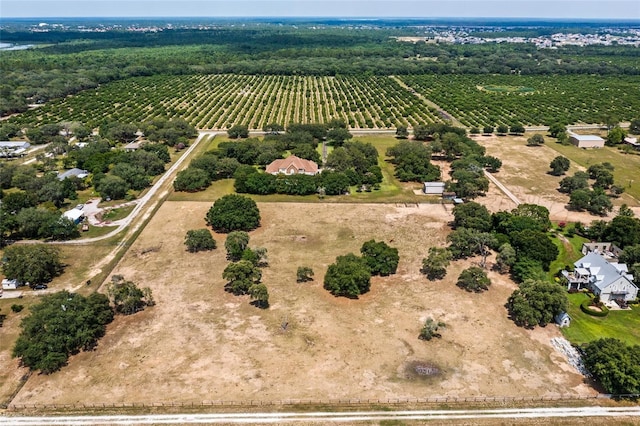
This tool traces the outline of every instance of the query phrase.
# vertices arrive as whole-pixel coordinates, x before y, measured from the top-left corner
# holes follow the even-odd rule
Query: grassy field
[[[102,217],[102,221],[115,221],[126,218],[131,212],[135,207],[133,204],[128,206],[118,207],[110,209],[103,213]]]
[[[183,241],[186,230],[203,227],[209,202],[165,202],[113,272],[153,289],[157,305],[136,315],[115,319],[95,351],[76,354],[65,369],[49,376],[33,376],[17,396],[14,403],[129,402],[227,400],[305,398],[384,398],[446,395],[450,396],[588,394],[593,392],[576,372],[567,369],[563,357],[550,346],[549,338],[561,335],[555,326],[530,330],[517,327],[508,318],[503,305],[516,286],[505,277],[489,271],[493,286],[484,294],[467,293],[454,285],[458,275],[470,262],[455,262],[443,281],[429,282],[418,271],[430,246],[444,244],[451,215],[440,206],[399,207],[381,204],[259,203],[263,225],[251,233],[251,247],[267,247],[270,265],[263,269],[263,281],[269,289],[271,308],[262,311],[250,305],[248,297],[238,297],[223,291],[222,271],[228,263],[222,248],[225,236],[216,234],[219,250],[193,254],[185,251]],[[372,279],[372,291],[355,300],[334,297],[322,288],[324,273],[337,255],[358,251],[363,242],[372,238],[385,241],[399,249],[400,261],[397,275]],[[448,324],[441,339],[425,342],[418,339],[420,326],[429,315]],[[315,270],[315,281],[304,284],[295,283],[296,267],[305,265]],[[416,376],[413,365],[433,365],[439,373],[431,377]]]
[[[636,306],[629,310],[611,310],[606,317],[597,317],[589,315],[581,311],[580,304],[589,297],[583,293],[577,293],[569,295],[570,304],[568,312],[572,319],[570,327],[563,328],[562,331],[566,338],[575,344],[581,344],[602,338],[610,337],[619,339],[631,345],[640,345],[640,307]]]
[[[589,223],[594,220],[613,218],[613,213],[604,218],[584,212],[569,211],[566,207],[570,198],[557,190],[560,180],[565,176],[553,176],[548,173],[550,169],[549,164],[557,155],[565,155],[572,160],[567,176],[573,175],[577,171],[586,169],[588,162],[580,162],[580,156],[590,156],[591,162],[612,161],[616,166],[616,172],[633,176],[633,167],[640,171],[640,156],[628,156],[633,158],[620,158],[625,155],[607,148],[591,151],[579,150],[575,147],[558,145],[553,139],[545,137],[545,144],[537,147],[528,147],[526,141],[531,134],[520,136],[479,136],[475,138],[480,144],[486,147],[487,153],[502,159],[503,166],[494,176],[508,188],[521,202],[542,205],[549,209],[552,220],[556,221]],[[475,200],[486,205],[491,211],[502,210],[516,206],[501,193],[492,191],[490,186],[490,196]],[[640,201],[624,193],[620,198],[612,199],[614,207],[625,203],[634,208],[640,207]],[[639,181],[636,183],[640,189]]]
[[[625,188],[625,193],[635,198],[635,203],[623,195],[622,199],[630,205],[638,205],[640,198],[640,155],[631,153],[625,154],[616,148],[604,146],[604,148],[591,150],[581,149],[571,145],[564,145],[552,142],[547,144],[550,148],[565,156],[582,167],[587,168],[591,165],[604,162],[609,162],[615,166],[614,174],[615,182]]]

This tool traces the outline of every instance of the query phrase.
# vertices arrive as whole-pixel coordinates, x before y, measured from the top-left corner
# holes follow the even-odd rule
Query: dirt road
[[[58,424],[75,425],[109,425],[113,424],[126,425],[149,424],[242,424],[323,423],[342,423],[394,421],[431,421],[493,419],[540,419],[563,418],[593,418],[594,423],[596,418],[626,418],[630,421],[640,416],[640,407],[562,407],[560,408],[527,408],[505,409],[459,410],[375,411],[343,412],[314,412],[304,413],[288,412],[268,413],[173,414],[159,415],[119,415],[97,416],[61,416],[39,417],[8,417],[0,418],[0,425],[29,426]]]

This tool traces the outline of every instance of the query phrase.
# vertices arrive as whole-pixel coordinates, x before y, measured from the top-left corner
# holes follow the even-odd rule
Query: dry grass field
[[[494,285],[484,294],[470,294],[454,286],[458,275],[470,262],[452,264],[445,280],[431,283],[419,274],[420,265],[430,246],[444,244],[451,216],[442,206],[396,207],[392,205],[261,203],[262,227],[252,232],[250,245],[268,248],[270,266],[264,269],[263,282],[269,287],[271,308],[263,311],[250,305],[248,297],[238,297],[224,291],[221,275],[226,264],[223,235],[215,235],[219,247],[215,252],[191,254],[184,250],[183,239],[187,230],[204,227],[204,216],[212,202],[165,202],[113,272],[152,289],[158,305],[134,316],[116,318],[95,351],[73,355],[68,366],[49,376],[33,375],[18,394],[13,403],[138,402],[225,400],[252,400],[421,397],[442,395],[459,396],[542,396],[556,394],[584,395],[594,392],[550,345],[549,338],[561,335],[554,325],[530,331],[518,328],[507,317],[504,305],[515,285],[504,277],[490,273]],[[401,260],[396,276],[372,279],[372,290],[357,300],[333,297],[322,288],[324,271],[337,255],[358,251],[363,242],[372,238],[385,241],[399,248]],[[419,329],[428,315],[447,324],[442,337],[429,342],[418,340]],[[315,272],[315,282],[299,284],[294,280],[297,266],[311,266]],[[439,374],[422,378],[415,374],[414,365],[433,366]]]
[[[526,140],[530,135],[522,136],[479,136],[475,138],[477,142],[486,147],[488,155],[496,156],[502,160],[503,165],[499,172],[493,175],[502,183],[523,203],[531,203],[545,206],[549,209],[552,220],[565,221],[580,221],[586,223],[603,218],[584,212],[575,212],[565,209],[570,197],[566,194],[561,193],[557,190],[560,181],[564,176],[552,176],[546,172],[550,171],[549,164],[555,157],[562,154],[549,145],[556,144],[552,138],[546,138],[546,144],[541,146],[533,147],[526,146]],[[480,203],[485,204],[493,211],[509,209],[516,206],[491,184],[489,195],[475,200]],[[640,202],[627,194],[623,194],[619,199],[613,199],[614,211],[608,215],[610,219],[615,215],[616,207],[623,203],[627,203],[640,215]],[[587,169],[572,160],[570,169],[565,176],[569,176],[580,170]],[[592,150],[588,152],[594,156],[591,165],[607,159],[597,160],[599,154],[603,150]]]

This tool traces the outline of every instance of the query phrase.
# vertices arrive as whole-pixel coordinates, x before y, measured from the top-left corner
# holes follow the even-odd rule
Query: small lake
[[[0,41],[0,51],[25,50],[35,46],[31,44],[23,45],[16,45],[9,43],[1,43]]]

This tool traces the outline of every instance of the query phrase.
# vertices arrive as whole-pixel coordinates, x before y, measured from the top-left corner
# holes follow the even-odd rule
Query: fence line
[[[214,401],[186,402],[169,401],[165,402],[139,402],[117,403],[80,403],[58,404],[9,404],[1,407],[10,410],[41,409],[105,409],[128,408],[179,407],[233,407],[282,406],[327,405],[358,406],[374,404],[394,405],[407,404],[418,404],[488,402],[498,403],[521,402],[572,401],[606,399],[640,399],[640,394],[626,394],[622,395],[602,394],[585,396],[559,395],[538,397],[532,396],[513,397],[501,396],[484,396],[463,397],[445,396],[421,398],[367,399],[352,398],[348,399],[329,399],[325,400],[299,399],[273,400],[269,401],[259,400],[235,401],[226,401],[222,400]]]

